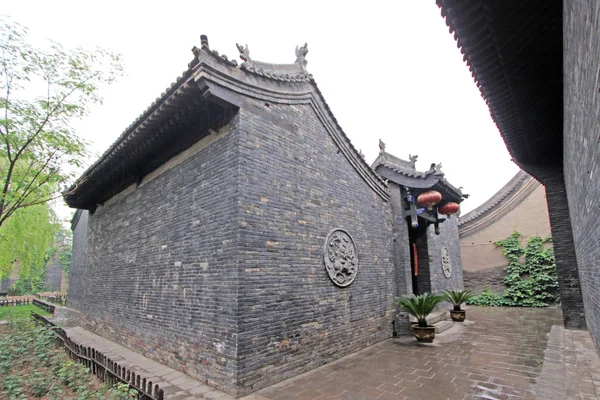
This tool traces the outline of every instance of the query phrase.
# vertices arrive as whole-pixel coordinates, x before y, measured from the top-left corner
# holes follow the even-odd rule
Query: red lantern
[[[421,194],[417,197],[417,203],[421,206],[426,207],[430,209],[435,205],[439,203],[442,199],[442,194],[436,191],[428,191]]]
[[[455,214],[459,211],[460,207],[458,203],[452,202],[448,202],[437,209],[440,214],[449,215],[451,215]]]

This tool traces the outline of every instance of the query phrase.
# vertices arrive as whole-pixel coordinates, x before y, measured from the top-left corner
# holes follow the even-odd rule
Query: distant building
[[[465,215],[461,215],[458,223],[465,288],[476,291],[482,291],[485,286],[500,294],[506,288],[503,282],[505,274],[504,268],[508,262],[500,247],[493,244],[510,236],[513,232],[517,231],[526,239],[536,236],[545,237],[550,236],[551,232],[544,186],[524,171],[519,171],[510,181],[488,200],[478,207]]]

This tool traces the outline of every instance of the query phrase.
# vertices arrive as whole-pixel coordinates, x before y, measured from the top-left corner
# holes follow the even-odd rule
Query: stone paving
[[[387,399],[465,400],[470,399],[583,400],[600,399],[600,361],[587,331],[563,329],[560,308],[536,309],[469,307],[466,323],[455,323],[450,330],[438,335],[432,344],[421,343],[410,337],[401,337],[387,340],[322,367],[264,389],[242,398],[242,400],[354,400]],[[230,400],[232,397],[179,372],[164,366],[73,324],[77,320],[70,317],[71,327],[66,329],[69,335],[79,343],[95,347],[123,365],[161,385],[165,390],[167,400],[198,399]]]
[[[342,400],[397,399],[456,400],[471,399],[538,399],[543,400],[600,399],[600,362],[587,331],[564,330],[559,308],[534,309],[469,307],[468,320],[437,336],[433,344],[418,343],[414,338],[405,337],[388,340],[317,369],[267,388],[247,397],[247,400],[313,400],[336,399]]]

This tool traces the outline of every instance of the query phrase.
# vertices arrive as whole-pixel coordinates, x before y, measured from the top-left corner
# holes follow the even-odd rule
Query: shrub
[[[426,318],[444,298],[442,295],[440,295],[429,293],[425,293],[421,295],[414,295],[398,298],[394,304],[403,308],[410,314],[416,318],[420,327],[426,327],[427,323]]]

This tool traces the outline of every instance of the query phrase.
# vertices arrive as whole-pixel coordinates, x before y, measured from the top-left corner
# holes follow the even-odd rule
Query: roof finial
[[[442,165],[441,163],[435,164],[437,163],[431,163],[430,169],[429,171],[434,173],[435,174],[439,174],[443,175],[443,172],[441,171]]]
[[[414,169],[416,168],[416,161],[418,157],[418,155],[411,156],[413,155],[409,154],[409,158],[410,162],[409,161],[409,166]]]
[[[208,40],[207,35],[202,34],[200,37],[201,43],[201,47],[205,47],[209,48],[209,44]]]
[[[385,148],[386,146],[384,142],[380,139],[379,138],[379,142],[380,154],[386,153],[385,152]]]
[[[296,57],[297,57],[295,63],[296,64],[300,66],[303,72],[306,72],[306,68],[307,62],[305,58],[308,52],[307,44],[306,41],[304,45],[300,47],[296,46],[296,51],[295,49]]]
[[[247,44],[246,43],[245,47],[237,43],[236,44],[237,48],[240,53],[239,57],[245,62],[247,62],[251,63],[252,61],[252,59],[250,57],[250,52]]]

